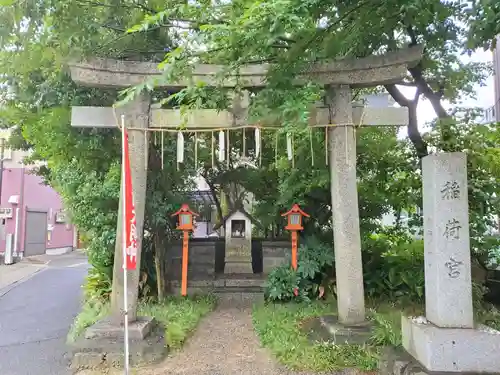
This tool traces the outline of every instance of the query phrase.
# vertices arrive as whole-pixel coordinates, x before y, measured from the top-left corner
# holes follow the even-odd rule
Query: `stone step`
[[[241,291],[231,292],[227,291],[222,293],[217,293],[218,299],[218,308],[227,308],[231,309],[238,308],[242,308],[246,309],[251,308],[254,303],[262,302],[264,299],[264,293],[260,292],[239,292]]]
[[[201,288],[212,288],[210,289],[219,288],[264,288],[265,284],[265,280],[261,278],[248,279],[226,278],[217,278],[219,279],[195,280],[188,280],[188,287]],[[180,287],[182,281],[178,280],[171,280],[171,287]]]
[[[189,296],[196,295],[204,295],[212,293],[223,299],[233,298],[242,299],[249,299],[262,300],[264,297],[264,288],[260,287],[218,287],[214,288],[206,287],[195,287],[189,286],[187,292]],[[172,287],[172,293],[175,295],[181,295],[181,290],[180,286]]]
[[[242,293],[257,294],[262,293],[264,292],[264,288],[260,287],[254,287],[248,286],[250,287],[217,287],[212,290],[216,294],[238,293]]]

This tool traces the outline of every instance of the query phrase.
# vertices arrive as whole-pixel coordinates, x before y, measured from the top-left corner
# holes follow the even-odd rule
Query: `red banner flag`
[[[123,212],[124,228],[123,232],[124,236],[123,240],[125,263],[124,261],[124,267],[129,270],[135,270],[137,266],[137,243],[136,220],[132,183],[129,152],[127,128],[123,127],[122,132],[123,132],[122,136],[123,158],[122,162],[123,184],[124,182],[123,190],[124,214]]]

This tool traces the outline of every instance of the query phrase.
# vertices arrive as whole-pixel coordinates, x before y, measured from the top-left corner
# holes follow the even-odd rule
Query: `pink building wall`
[[[68,223],[55,223],[55,217],[57,212],[64,208],[61,198],[55,190],[48,186],[44,185],[41,177],[30,173],[29,168],[15,167],[17,168],[4,168],[3,175],[1,200],[0,207],[13,208],[13,218],[6,219],[5,234],[12,233],[14,242],[14,238],[16,219],[16,208],[20,208],[20,228],[17,248],[19,252],[23,252],[25,239],[25,224],[26,208],[43,211],[47,211],[47,226],[52,224],[53,228],[50,240],[50,242],[47,235],[46,249],[52,249],[73,247],[74,243],[74,227]],[[15,195],[19,195],[19,204],[13,204],[8,202],[10,197]],[[5,240],[0,238],[0,252],[4,252],[5,248]]]

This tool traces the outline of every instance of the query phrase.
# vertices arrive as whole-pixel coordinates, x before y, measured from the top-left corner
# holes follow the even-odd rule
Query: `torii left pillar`
[[[117,120],[120,121],[120,115],[124,114],[126,127],[130,128],[129,135],[130,163],[136,216],[137,244],[137,268],[133,270],[127,270],[127,286],[124,285],[123,270],[123,256],[122,237],[123,225],[122,214],[123,210],[122,191],[120,193],[114,261],[113,280],[111,302],[111,314],[88,328],[75,344],[74,354],[71,363],[71,368],[93,367],[100,368],[114,366],[118,363],[122,363],[124,355],[122,346],[117,346],[116,342],[122,342],[124,337],[123,314],[123,292],[127,293],[128,301],[129,337],[130,341],[129,356],[130,365],[146,364],[160,360],[166,355],[167,350],[164,344],[162,329],[155,329],[157,324],[152,317],[137,317],[138,297],[138,292],[141,268],[140,266],[143,234],[146,193],[147,171],[146,165],[148,150],[147,133],[141,129],[146,129],[149,124],[150,102],[149,95],[143,94],[124,106],[117,109]],[[148,356],[143,355],[148,352]]]
[[[149,142],[145,141],[146,132],[139,130],[129,130],[129,142],[131,171],[136,217],[137,243],[137,269],[128,271],[128,282],[126,288],[128,295],[128,310],[129,322],[135,321],[137,317],[138,295],[143,234],[146,195],[147,169],[145,168]],[[120,196],[114,258],[113,280],[111,300],[111,317],[116,322],[121,322],[123,318],[123,295],[124,291],[123,270],[123,251],[121,242],[123,227],[121,218],[123,210],[122,191],[120,191]],[[149,125],[150,101],[149,95],[143,94],[124,106],[120,111],[124,115],[127,128],[147,129]]]

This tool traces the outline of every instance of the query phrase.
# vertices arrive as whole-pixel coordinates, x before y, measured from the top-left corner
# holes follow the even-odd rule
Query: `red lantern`
[[[182,204],[181,208],[171,216],[177,216],[179,217],[178,221],[178,225],[177,230],[189,231],[193,230],[194,226],[193,225],[193,216],[198,216],[198,214],[194,212],[189,208],[188,204]]]
[[[284,228],[291,231],[292,236],[291,240],[292,244],[292,268],[297,271],[297,262],[298,236],[297,231],[302,230],[302,217],[309,217],[309,215],[300,209],[300,207],[295,203],[290,210],[282,215],[288,217],[288,225]]]
[[[181,292],[182,296],[187,296],[187,285],[188,263],[188,251],[189,231],[192,231],[194,227],[193,224],[193,216],[199,216],[198,214],[192,211],[187,204],[183,204],[179,210],[171,216],[178,216],[178,229],[183,231],[183,241],[182,264],[182,273]]]
[[[310,215],[309,215],[302,210],[300,208],[297,204],[294,204],[290,210],[282,215],[282,216],[286,216],[288,219],[288,224],[285,228],[285,229],[293,231],[301,230],[303,229],[302,224],[302,217],[310,217]]]

